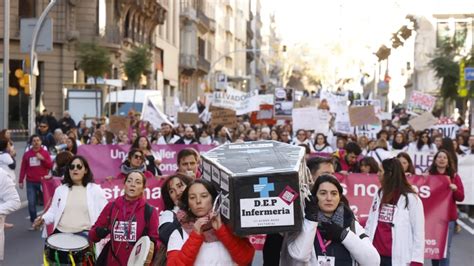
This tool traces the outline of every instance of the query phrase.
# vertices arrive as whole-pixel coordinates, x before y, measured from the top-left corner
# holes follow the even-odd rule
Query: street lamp
[[[39,74],[38,64],[38,60],[36,52],[35,53],[38,36],[44,21],[51,10],[54,6],[58,0],[51,0],[48,5],[42,13],[36,23],[33,33],[31,46],[30,51],[30,81],[29,86],[30,96],[29,119],[29,133],[30,135],[34,134],[35,126],[35,122],[36,90],[36,78]]]

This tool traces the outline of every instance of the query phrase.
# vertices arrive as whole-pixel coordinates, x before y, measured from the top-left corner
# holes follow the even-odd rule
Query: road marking
[[[457,223],[472,235],[474,235],[474,229],[465,224],[464,222],[459,219],[458,218]]]

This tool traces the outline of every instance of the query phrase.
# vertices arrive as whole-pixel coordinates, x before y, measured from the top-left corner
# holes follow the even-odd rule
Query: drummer
[[[48,209],[43,215],[36,218],[33,225],[36,229],[44,224],[48,225],[53,223],[53,233],[72,233],[85,235],[87,237],[88,232],[97,219],[103,209],[107,203],[104,192],[101,187],[93,182],[93,174],[85,157],[75,155],[67,166],[62,183],[62,185],[56,188],[52,201]]]

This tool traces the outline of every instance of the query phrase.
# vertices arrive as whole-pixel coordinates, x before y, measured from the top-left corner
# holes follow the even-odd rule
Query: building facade
[[[163,24],[167,17],[168,7],[168,0],[143,0],[139,1],[127,0],[70,0],[68,1],[58,1],[51,11],[48,16],[53,22],[53,51],[46,53],[42,53],[38,55],[40,74],[37,79],[36,106],[41,102],[49,112],[60,115],[64,107],[64,85],[76,82],[85,82],[85,78],[78,66],[76,47],[79,42],[95,42],[111,51],[111,67],[105,78],[125,79],[122,68],[127,52],[133,47],[145,44],[150,47],[153,57],[153,64],[145,86],[154,89],[160,88],[157,72],[163,67],[163,50],[167,48],[161,43],[157,46],[155,35],[156,26]],[[27,54],[20,51],[20,22],[22,18],[38,18],[50,1],[45,0],[20,0],[11,2],[10,11],[10,84],[9,113],[10,128],[26,128],[27,123],[28,97],[15,74],[17,69],[25,69],[28,63]],[[3,30],[4,20],[0,18],[0,26]],[[0,8],[0,14],[4,13],[3,4]],[[3,34],[0,46],[3,51]],[[171,80],[171,74],[167,73],[167,77]],[[179,46],[178,39],[174,45]]]

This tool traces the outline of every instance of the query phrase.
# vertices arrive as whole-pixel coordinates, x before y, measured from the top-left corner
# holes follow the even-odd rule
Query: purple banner
[[[108,176],[117,176],[120,172],[120,166],[127,156],[130,149],[130,145],[81,145],[78,149],[78,155],[84,156],[87,160],[93,172],[95,181],[100,183]],[[162,162],[159,166],[159,168],[164,175],[169,175],[175,173],[178,168],[176,162],[178,152],[185,148],[193,148],[200,152],[205,152],[213,148],[213,145],[188,145],[175,144],[171,145],[152,145],[153,154],[160,156]]]

